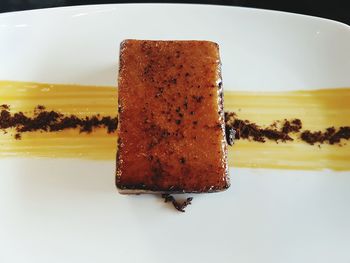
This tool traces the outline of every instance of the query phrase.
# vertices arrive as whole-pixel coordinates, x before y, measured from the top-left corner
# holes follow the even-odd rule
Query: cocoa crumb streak
[[[350,140],[350,126],[344,126],[337,129],[333,127],[329,127],[324,131],[315,131],[313,132],[309,130],[302,131],[302,123],[301,119],[285,120],[282,122],[277,121],[266,127],[262,127],[247,120],[238,119],[234,112],[225,112],[225,120],[226,140],[229,145],[233,145],[234,140],[245,139],[263,143],[267,140],[271,140],[277,142],[285,142],[295,140],[289,135],[292,133],[298,134],[299,139],[311,145],[318,143],[322,144],[327,143],[331,145],[340,144],[341,139]],[[277,127],[277,123],[281,123],[280,128]]]
[[[34,108],[34,114],[32,118],[21,112],[11,114],[9,105],[1,105],[2,110],[0,112],[0,127],[5,133],[7,128],[14,128],[17,133],[13,136],[18,140],[22,138],[21,134],[25,132],[32,132],[36,131],[53,132],[73,128],[79,128],[80,133],[91,133],[94,128],[101,127],[106,128],[108,133],[112,133],[116,130],[118,122],[117,117],[103,116],[95,115],[90,117],[80,118],[75,115],[63,115],[62,113],[55,111],[47,111],[44,106],[40,105]]]

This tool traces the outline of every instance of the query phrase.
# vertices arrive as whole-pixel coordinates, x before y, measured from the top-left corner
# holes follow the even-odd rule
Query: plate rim
[[[249,13],[259,13],[272,15],[276,16],[277,15],[289,16],[298,19],[305,19],[312,20],[318,22],[323,22],[331,24],[350,30],[350,25],[346,24],[346,23],[331,19],[317,16],[302,14],[292,12],[260,8],[239,6],[221,5],[212,4],[192,3],[129,3],[113,3],[109,4],[101,4],[79,5],[52,7],[32,9],[28,10],[12,11],[0,13],[0,19],[5,18],[13,17],[23,15],[27,15],[32,13],[36,15],[41,13],[56,12],[68,12],[74,10],[90,9],[111,8],[116,8],[121,6],[125,7],[140,6],[149,7],[153,6],[162,7],[191,7],[208,8],[227,9],[231,9],[237,11]]]

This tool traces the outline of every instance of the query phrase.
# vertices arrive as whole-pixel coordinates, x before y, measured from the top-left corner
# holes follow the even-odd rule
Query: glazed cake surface
[[[216,43],[208,41],[166,41],[126,40],[121,43],[119,76],[118,81],[118,112],[119,116],[116,182],[117,187],[121,193],[142,193],[155,192],[168,193],[213,192],[227,189],[229,184],[224,123],[223,103],[220,67],[219,47]]]

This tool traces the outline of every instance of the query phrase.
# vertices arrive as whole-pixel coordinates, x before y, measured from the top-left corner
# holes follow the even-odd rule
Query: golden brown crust
[[[123,192],[134,190],[169,193],[180,192],[212,192],[227,189],[229,185],[224,122],[223,101],[218,44],[207,41],[157,41],[125,40],[121,44],[119,77],[118,82],[119,117],[118,136],[117,172],[116,185]]]

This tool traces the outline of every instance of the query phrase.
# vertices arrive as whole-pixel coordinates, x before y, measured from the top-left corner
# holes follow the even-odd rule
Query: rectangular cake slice
[[[190,193],[213,192],[227,189],[229,185],[226,142],[225,137],[223,103],[223,94],[221,82],[219,49],[216,43],[208,41],[166,41],[126,40],[121,43],[119,76],[118,83],[118,111],[119,115],[116,184],[121,193],[146,193],[150,192],[169,193]]]

